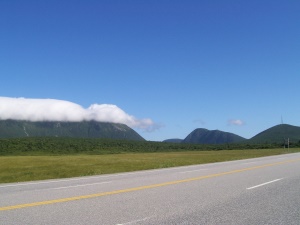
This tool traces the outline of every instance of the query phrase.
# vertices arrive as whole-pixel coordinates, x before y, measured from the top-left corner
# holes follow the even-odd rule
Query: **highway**
[[[119,225],[160,224],[179,224],[183,225],[202,224],[247,224],[251,225],[258,224],[300,224],[300,153],[234,161],[190,166],[107,175],[18,183],[0,184],[0,224],[10,225],[51,224],[70,224],[74,225],[89,224]]]

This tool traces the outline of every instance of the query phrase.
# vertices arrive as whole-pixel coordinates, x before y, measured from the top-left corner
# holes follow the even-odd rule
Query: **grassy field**
[[[97,155],[72,155],[50,156],[0,156],[0,183],[16,182],[38,180],[58,178],[77,177],[82,176],[106,174],[142,170],[162,168],[187,165],[199,164],[224,161],[250,158],[296,152],[300,152],[299,148],[288,149],[280,149],[237,150],[207,151],[164,152],[158,153],[127,153],[119,154]]]

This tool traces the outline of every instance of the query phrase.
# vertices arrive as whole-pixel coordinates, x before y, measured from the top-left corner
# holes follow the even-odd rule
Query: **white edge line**
[[[249,190],[259,187],[269,184],[275,182],[282,180],[284,178],[282,178],[274,180],[264,183],[254,186],[247,188],[247,190]]]
[[[51,180],[40,181],[32,182],[23,182],[12,184],[8,184],[0,185],[0,188],[13,187],[21,186],[34,185],[44,184],[61,182],[65,182],[81,180],[92,179],[107,178],[111,177],[124,176],[130,175],[136,173],[149,173],[156,172],[160,170],[164,170],[166,171],[170,170],[174,170],[191,167],[197,167],[208,166],[212,164],[214,165],[219,164],[231,163],[237,161],[243,161],[241,160],[235,160],[231,161],[228,161],[212,163],[202,164],[191,165],[175,167],[165,168],[159,168],[147,170],[137,171],[128,172],[113,174],[107,174],[91,176],[68,178],[64,178],[56,180],[57,179]],[[253,160],[251,159],[242,159],[245,160]],[[261,158],[256,158],[254,159],[258,160]],[[266,156],[269,157],[275,157],[273,156]],[[264,158],[266,157],[261,157]]]
[[[51,189],[55,189],[56,190],[61,189],[72,188],[79,187],[88,186],[101,184],[112,183],[110,182],[100,182],[96,183],[87,184],[79,185],[69,186],[54,188],[49,188]]]
[[[200,169],[196,170],[185,171],[179,172],[181,173],[185,173],[196,172],[208,170],[209,169]]]
[[[148,170],[136,171],[128,172],[113,174],[106,174],[100,175],[90,176],[75,178],[64,178],[56,180],[50,180],[31,182],[18,183],[12,184],[8,184],[0,185],[0,188],[13,187],[22,186],[33,185],[46,184],[51,183],[66,182],[82,180],[91,179],[108,178],[113,177],[124,176],[133,175],[131,174],[151,173],[156,172],[160,170],[166,170],[164,171],[173,170],[178,170],[183,168],[181,167],[192,167],[197,166],[201,167],[205,165],[206,164],[200,164],[198,165],[193,165],[178,167],[164,168],[160,168]]]
[[[254,164],[259,163],[257,162],[246,162],[248,163],[244,163],[243,165]]]

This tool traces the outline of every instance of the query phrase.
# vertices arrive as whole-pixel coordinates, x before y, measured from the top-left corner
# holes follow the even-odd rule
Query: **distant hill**
[[[253,143],[280,143],[284,144],[287,140],[289,138],[290,143],[295,143],[300,141],[300,127],[290,125],[286,124],[280,124],[282,125],[277,125],[266,130],[258,134],[251,138],[248,142]]]
[[[0,138],[6,138],[29,137],[69,137],[92,138],[104,138],[115,139],[138,140],[145,140],[136,132],[130,128],[126,125],[122,124],[111,123],[91,121],[75,122],[32,122],[28,121],[6,120],[0,120]]]
[[[163,141],[163,142],[172,143],[180,143],[184,140],[182,139],[175,138],[173,139],[168,139]]]
[[[209,130],[201,128],[197,128],[199,129],[196,129],[187,136],[182,142],[182,143],[186,143],[205,144],[219,144],[230,143],[241,142],[245,140],[247,140],[246,139],[240,136],[234,134],[217,130]]]

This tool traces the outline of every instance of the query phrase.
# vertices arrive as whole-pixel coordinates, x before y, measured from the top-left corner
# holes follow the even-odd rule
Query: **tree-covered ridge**
[[[117,139],[140,140],[145,140],[136,132],[130,128],[126,125],[113,123],[92,121],[74,122],[32,122],[28,121],[6,120],[0,120],[0,138],[8,138],[31,137],[65,137],[88,138],[104,138]]]
[[[277,125],[263,131],[251,138],[247,139],[232,133],[215,130],[209,130],[201,128],[196,129],[187,136],[182,142],[183,143],[211,144],[239,143],[258,144],[263,144],[267,143],[271,144],[275,143],[277,144],[288,145],[288,143],[298,143],[300,140],[300,127],[290,125],[286,124],[280,124],[282,125]],[[167,142],[176,142],[172,140],[180,140],[178,139],[168,139]]]
[[[182,142],[185,143],[189,143],[208,144],[217,144],[232,143],[241,142],[247,139],[232,133],[220,131],[218,130],[209,130],[201,128],[197,128],[199,129],[196,129],[185,138]]]
[[[256,135],[249,140],[249,142],[254,143],[287,143],[288,139],[291,143],[299,142],[300,140],[300,127],[290,125],[286,124],[281,124],[276,126],[275,126],[268,129]]]
[[[254,149],[266,149],[283,148],[283,144],[252,144],[242,143],[220,144],[194,144],[174,143],[139,141],[109,139],[87,138],[65,138],[43,137],[21,138],[0,139],[0,155],[57,155],[80,154],[95,154],[99,155],[104,154],[135,153],[167,152],[199,151],[216,150],[231,150]],[[300,142],[294,143],[290,143],[290,148],[296,147],[300,147]]]

